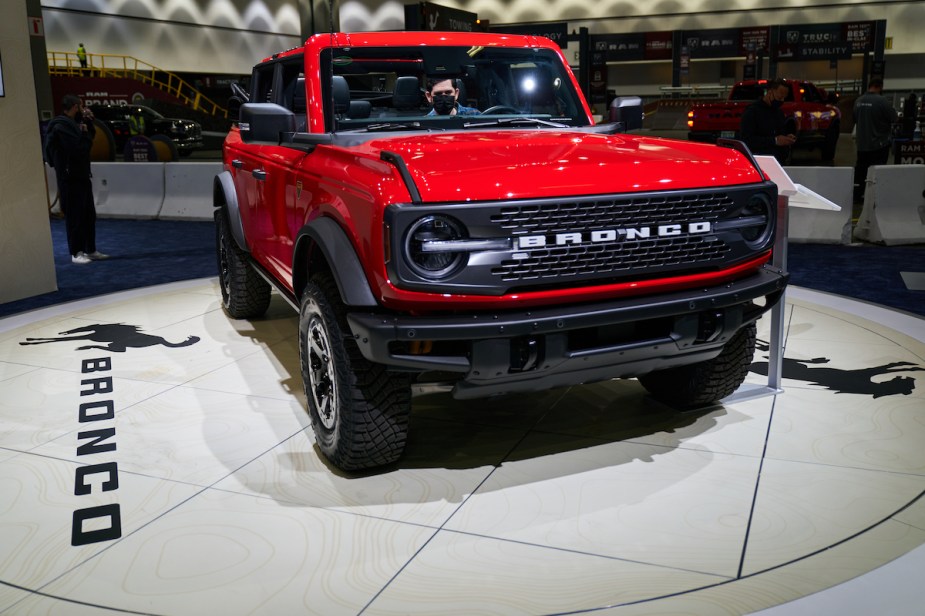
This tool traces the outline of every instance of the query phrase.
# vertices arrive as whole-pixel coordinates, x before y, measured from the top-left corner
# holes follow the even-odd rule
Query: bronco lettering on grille
[[[703,235],[711,232],[713,227],[712,222],[705,221],[683,224],[668,224],[639,227],[595,230],[590,232],[580,232],[558,233],[550,235],[530,235],[517,238],[517,249],[523,249],[544,247],[548,245],[562,246],[567,245],[578,245],[586,243],[604,243],[625,240],[645,239],[653,237],[669,237],[686,235]]]

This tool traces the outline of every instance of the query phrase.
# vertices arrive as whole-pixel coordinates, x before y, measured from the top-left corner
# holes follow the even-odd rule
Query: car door
[[[294,234],[288,223],[290,209],[293,203],[292,191],[296,190],[294,169],[305,155],[304,151],[285,145],[265,145],[259,146],[259,154],[255,159],[251,174],[255,182],[254,190],[256,195],[255,230],[256,251],[260,256],[261,262],[278,280],[291,281]],[[275,68],[272,91],[267,94],[270,101],[294,111],[295,88],[305,88],[301,55],[281,59]]]

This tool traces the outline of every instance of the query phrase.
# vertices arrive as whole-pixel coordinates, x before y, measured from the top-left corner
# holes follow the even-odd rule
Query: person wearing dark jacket
[[[892,125],[898,120],[898,115],[891,102],[882,96],[883,79],[875,78],[870,81],[867,92],[856,99],[854,106],[854,112],[857,154],[854,179],[855,188],[854,196],[857,201],[864,198],[868,171],[871,166],[884,165],[888,164],[892,137]]]
[[[918,103],[918,98],[914,92],[910,92],[903,105],[902,130],[902,136],[906,139],[912,139],[917,125]]]
[[[782,111],[781,107],[789,92],[789,86],[785,80],[779,78],[769,82],[764,95],[746,108],[741,118],[740,133],[741,138],[753,154],[772,155],[782,162],[786,160],[790,147],[796,142],[795,128],[788,123]]]
[[[95,134],[92,113],[84,108],[79,97],[69,94],[62,98],[63,113],[52,120],[48,126],[44,147],[47,161],[53,166],[56,175],[59,201],[65,217],[67,237],[72,263],[83,264],[109,257],[97,250],[95,240],[96,211],[92,192],[90,154]]]

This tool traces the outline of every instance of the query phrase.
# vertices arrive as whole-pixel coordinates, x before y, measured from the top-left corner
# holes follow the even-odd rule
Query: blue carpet
[[[110,259],[83,265],[72,264],[67,245],[64,220],[51,219],[51,227],[58,291],[0,305],[0,317],[67,302],[130,289],[218,275],[215,251],[214,226],[213,222],[109,219],[97,220],[97,250],[110,255]]]
[[[925,272],[925,245],[907,246],[882,246],[869,244],[837,245],[791,243],[788,248],[788,268],[791,274],[791,284],[802,287],[849,297],[925,316],[925,291],[912,291],[906,288],[900,272]]]
[[[214,224],[209,222],[109,219],[99,219],[97,225],[97,243],[100,250],[111,255],[110,259],[85,265],[75,265],[70,262],[63,220],[51,219],[51,227],[59,291],[0,305],[0,317],[70,301],[131,289],[177,281],[217,276],[217,268],[214,247]],[[925,291],[909,291],[900,276],[901,271],[925,272],[925,246],[885,247],[865,244],[848,246],[815,244],[791,244],[789,248],[789,267],[794,285],[854,298],[925,316]]]

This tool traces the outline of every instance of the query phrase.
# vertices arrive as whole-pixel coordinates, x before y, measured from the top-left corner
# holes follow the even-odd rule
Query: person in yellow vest
[[[140,108],[135,107],[129,119],[130,129],[130,136],[145,135],[145,121]]]
[[[79,43],[77,50],[77,55],[82,69],[86,69],[88,64],[87,63],[87,52],[83,44],[84,43]]]

